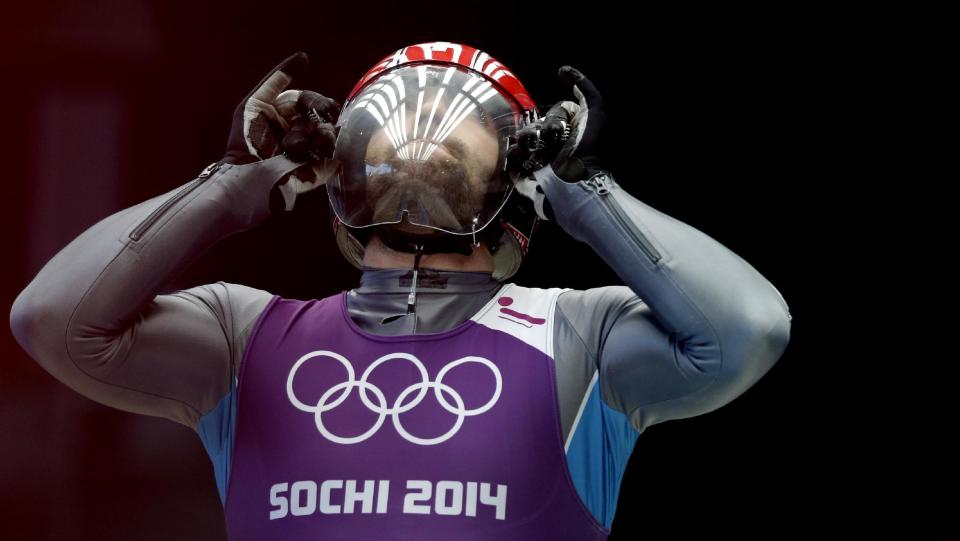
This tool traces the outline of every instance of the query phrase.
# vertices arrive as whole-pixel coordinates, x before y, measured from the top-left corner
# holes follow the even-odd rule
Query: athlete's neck
[[[347,307],[351,318],[362,328],[374,334],[391,335],[445,331],[461,323],[475,314],[503,286],[487,272],[456,271],[424,269],[417,274],[417,295],[416,328],[407,309],[413,274],[411,269],[384,269],[363,267],[359,287],[349,291],[347,297]]]
[[[440,294],[490,292],[499,286],[500,282],[493,278],[491,273],[482,271],[460,271],[421,269],[418,275],[417,291],[421,293],[436,293]],[[363,266],[359,286],[352,291],[358,294],[376,293],[382,298],[384,293],[394,293],[402,297],[405,303],[405,295],[409,293],[412,277],[412,270],[401,268],[377,268]]]

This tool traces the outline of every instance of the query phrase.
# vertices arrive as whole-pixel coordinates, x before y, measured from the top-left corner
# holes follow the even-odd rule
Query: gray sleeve
[[[565,442],[569,436],[581,407],[591,389],[590,383],[600,368],[601,344],[619,312],[618,307],[629,301],[623,294],[624,288],[633,297],[629,289],[622,286],[607,286],[584,291],[576,290],[563,291],[558,297],[554,329],[554,359],[557,368],[556,372],[562,434]]]
[[[33,359],[60,381],[94,401],[129,412],[164,417],[195,429],[200,416],[213,408],[229,388],[231,373],[238,363],[247,331],[272,295],[250,287],[220,282],[163,294],[160,289],[221,238],[253,227],[269,215],[269,194],[275,183],[298,165],[281,157],[241,166],[224,164],[169,192],[113,214],[94,224],[57,253],[17,297],[10,312],[10,325],[16,339]]]
[[[548,166],[535,173],[559,225],[575,239],[588,243],[627,285],[564,292],[558,299],[557,355],[579,348],[564,348],[564,341],[579,341],[599,373],[602,400],[610,407],[625,414],[638,431],[659,422],[696,416],[715,410],[741,395],[772,367],[785,350],[789,340],[792,316],[780,292],[750,264],[708,235],[645,204],[622,189],[610,175],[574,183],[562,182]],[[570,359],[558,359],[558,363],[575,364]]]

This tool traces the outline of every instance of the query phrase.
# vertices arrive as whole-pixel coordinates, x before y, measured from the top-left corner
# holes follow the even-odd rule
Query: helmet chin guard
[[[435,230],[429,233],[415,233],[391,226],[381,226],[376,228],[376,233],[384,245],[396,251],[415,253],[419,250],[422,254],[453,253],[469,256],[473,254],[473,248],[479,245],[472,242],[469,237],[442,233]]]
[[[501,282],[506,281],[516,273],[528,251],[532,237],[538,228],[540,220],[530,200],[514,192],[498,217],[498,223],[484,229],[477,238],[487,239],[487,247],[493,257],[494,267],[492,277]],[[331,210],[333,232],[339,249],[350,264],[358,269],[362,269],[366,246],[371,234],[375,231],[379,234],[381,229],[386,229],[391,226],[383,226],[363,228],[352,228],[342,223]],[[454,242],[472,244],[471,236],[456,236],[438,232],[437,236],[452,237]],[[400,251],[415,253],[414,243],[401,243],[391,247]],[[457,253],[456,249],[446,251]],[[415,240],[423,241],[422,237]]]

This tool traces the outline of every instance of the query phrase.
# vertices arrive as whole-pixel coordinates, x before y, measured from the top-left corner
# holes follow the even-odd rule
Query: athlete
[[[606,121],[601,95],[589,79],[568,65],[558,75],[577,101],[563,100],[542,116],[515,74],[483,51],[458,43],[434,42],[405,46],[372,67],[341,104],[316,92],[286,88],[308,60],[298,52],[273,69],[237,107],[225,155],[184,186],[108,216],[81,234],[49,261],[12,305],[11,328],[22,347],[53,376],[94,401],[127,411],[170,419],[196,430],[212,460],[230,539],[425,540],[603,540],[610,532],[624,469],[640,433],[655,423],[701,415],[727,404],[753,385],[781,356],[789,341],[791,315],[780,292],[746,261],[701,231],[650,207],[623,190],[599,156]],[[168,292],[162,287],[217,241],[293,209],[298,195],[321,186],[328,192],[336,241],[345,257],[362,271],[359,287],[320,299],[296,300],[224,281]],[[573,238],[589,244],[625,284],[584,290],[526,287],[511,282],[540,220],[553,220]]]

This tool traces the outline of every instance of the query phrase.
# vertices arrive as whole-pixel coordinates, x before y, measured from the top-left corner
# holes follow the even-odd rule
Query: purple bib
[[[251,334],[239,376],[237,425],[225,510],[229,538],[235,540],[411,541],[416,540],[605,540],[610,532],[597,522],[579,498],[569,474],[561,433],[552,345],[555,303],[563,288],[540,289],[508,284],[470,320],[442,333],[382,337],[360,329],[348,316],[345,292],[318,300],[302,301],[275,296],[261,314]]]

